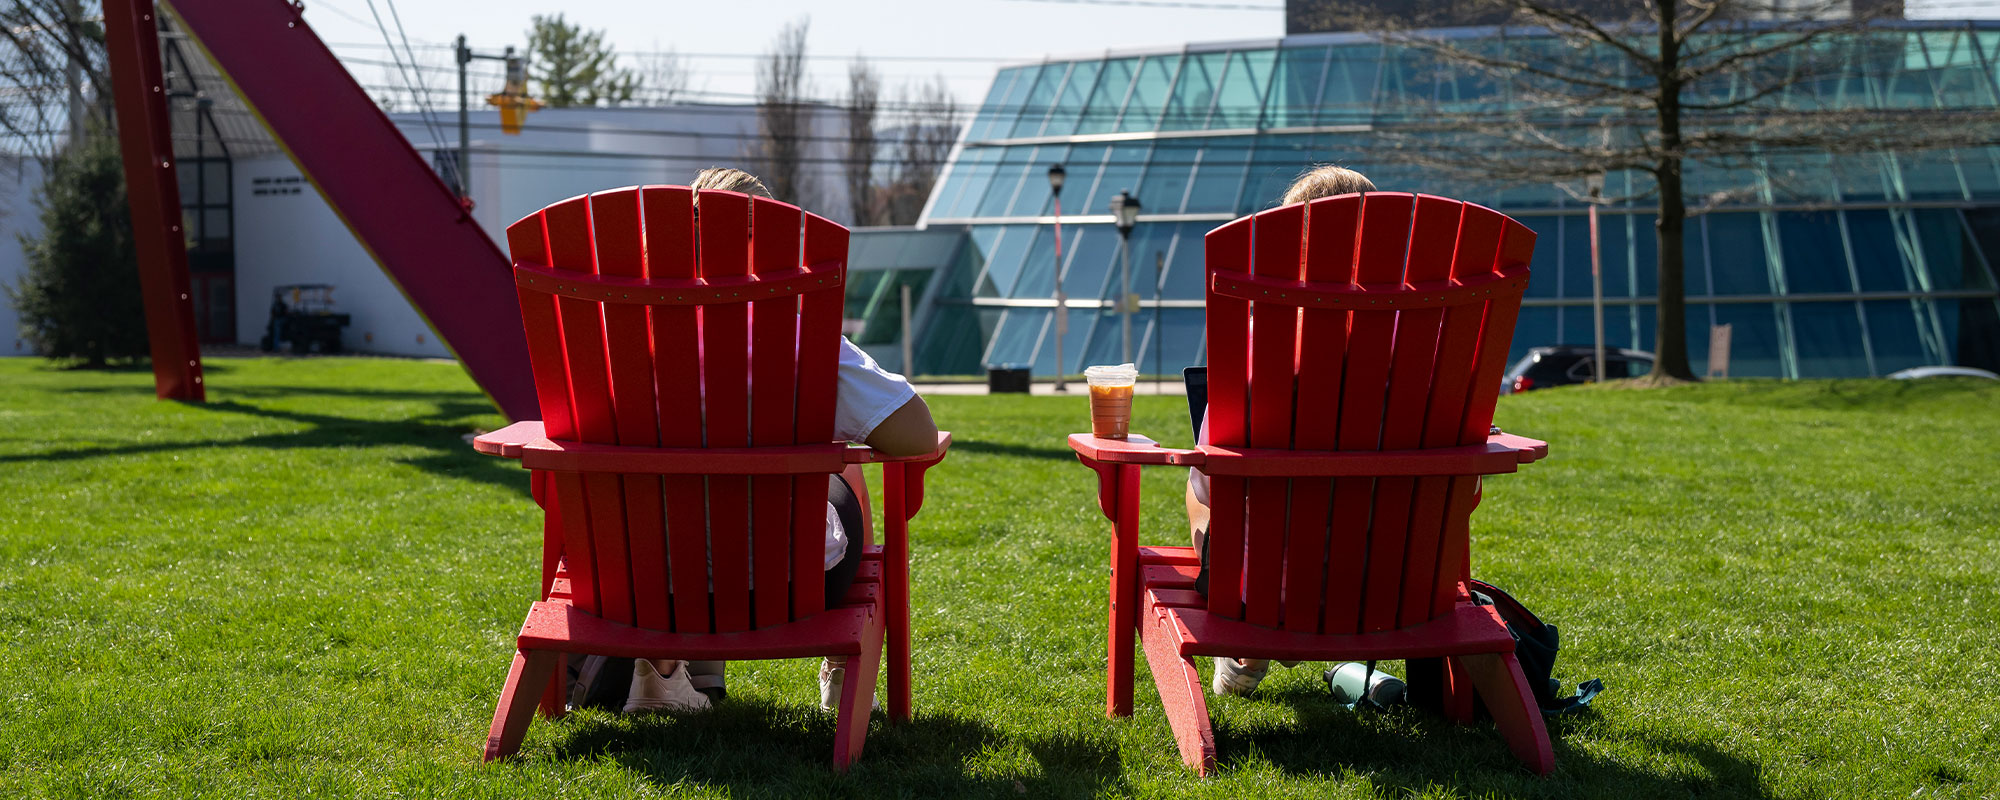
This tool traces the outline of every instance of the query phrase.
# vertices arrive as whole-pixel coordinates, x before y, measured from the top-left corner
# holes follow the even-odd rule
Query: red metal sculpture
[[[539,417],[524,335],[517,322],[512,276],[507,259],[466,208],[301,18],[302,6],[275,0],[178,0],[168,8],[266,126],[362,244],[484,390],[511,420]],[[148,220],[162,220],[179,236],[177,190],[169,153],[152,6],[144,0],[107,0],[106,17],[135,222],[141,231],[141,259],[161,397],[191,382],[199,390],[199,374],[158,372],[197,359],[184,253],[177,245],[147,244]],[[177,288],[151,276],[179,275]],[[167,163],[157,171],[134,164]],[[150,99],[154,117],[140,101]],[[135,163],[135,154],[155,160]]]

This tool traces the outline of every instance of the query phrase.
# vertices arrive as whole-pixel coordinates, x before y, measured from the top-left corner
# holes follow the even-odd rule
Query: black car
[[[1594,381],[1595,348],[1591,346],[1544,346],[1533,348],[1510,368],[1503,379],[1501,393],[1510,393]],[[1642,376],[1652,370],[1654,355],[1648,352],[1607,346],[1605,379],[1618,379]]]

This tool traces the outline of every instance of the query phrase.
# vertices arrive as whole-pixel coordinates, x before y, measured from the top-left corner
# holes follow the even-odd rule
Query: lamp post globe
[[[1129,236],[1136,223],[1141,207],[1140,201],[1127,190],[1122,190],[1110,202],[1117,229],[1121,236],[1121,274],[1118,307],[1121,319],[1121,354],[1123,363],[1134,363],[1133,358],[1131,327],[1132,306],[1131,295]]]
[[[1046,170],[1053,195],[1059,197],[1066,175],[1066,170],[1062,164],[1053,164]]]

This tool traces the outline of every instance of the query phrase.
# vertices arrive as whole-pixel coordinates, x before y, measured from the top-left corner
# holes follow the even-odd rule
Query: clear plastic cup
[[[1127,438],[1130,425],[1132,399],[1138,373],[1135,365],[1129,363],[1113,366],[1090,366],[1084,372],[1089,385],[1093,435],[1100,438],[1115,439]]]

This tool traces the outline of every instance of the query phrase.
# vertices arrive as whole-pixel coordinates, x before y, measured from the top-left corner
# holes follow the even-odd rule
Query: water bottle
[[[1349,662],[1326,671],[1324,676],[1337,702],[1354,705],[1364,693],[1363,688],[1365,683],[1365,696],[1376,705],[1387,706],[1402,700],[1406,686],[1403,681],[1390,674],[1378,669],[1371,673],[1365,664]]]

